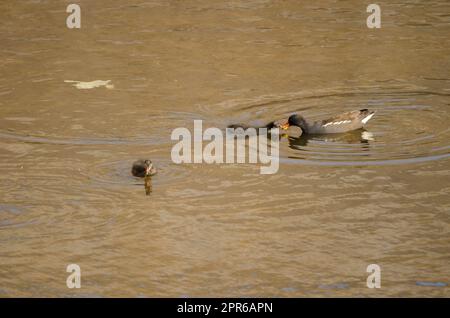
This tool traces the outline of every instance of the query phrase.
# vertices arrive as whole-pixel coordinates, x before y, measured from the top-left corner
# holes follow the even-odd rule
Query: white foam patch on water
[[[88,82],[70,80],[66,80],[63,82],[68,83],[73,83],[73,86],[77,88],[78,89],[91,89],[101,87],[105,87],[108,89],[113,89],[115,85],[111,84],[111,80],[96,80]]]

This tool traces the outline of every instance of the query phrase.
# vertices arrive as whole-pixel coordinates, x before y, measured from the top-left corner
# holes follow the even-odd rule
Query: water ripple
[[[261,122],[288,117],[292,113],[301,113],[304,117],[314,120],[322,119],[346,111],[368,107],[377,113],[365,129],[344,134],[328,135],[301,136],[301,131],[295,127],[289,129],[289,139],[283,139],[280,154],[282,163],[317,165],[373,165],[406,164],[445,159],[450,157],[450,131],[448,124],[450,119],[446,107],[450,98],[450,94],[417,86],[389,85],[387,86],[341,87],[310,91],[295,92],[278,95],[266,95],[250,99],[226,101],[212,107],[200,106],[201,111],[215,118],[234,118],[235,122]]]

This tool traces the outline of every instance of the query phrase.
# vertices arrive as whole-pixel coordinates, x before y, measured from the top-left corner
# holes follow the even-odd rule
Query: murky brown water
[[[446,1],[377,1],[382,10],[382,29],[373,30],[366,28],[366,5],[359,1],[119,1],[115,0],[41,1],[1,1],[0,7],[0,296],[364,296],[449,296],[450,258],[450,128],[450,3]],[[280,147],[281,165],[277,175],[260,175],[258,165],[174,165],[170,159],[171,131],[177,127],[192,127],[194,119],[204,119],[204,125],[222,128],[233,122],[266,121],[285,117],[296,111],[314,118],[366,107],[378,111],[367,127],[368,138],[358,134],[282,140]],[[151,158],[159,169],[151,195],[146,197],[142,182],[129,176],[132,161],[141,158]],[[82,6],[82,29],[70,30],[65,27],[66,5],[74,1]],[[72,262],[81,265],[82,289],[74,290],[66,288],[66,266]],[[382,268],[382,289],[374,290],[366,288],[366,267],[373,262]],[[110,80],[114,88],[77,89],[71,81],[89,81]]]

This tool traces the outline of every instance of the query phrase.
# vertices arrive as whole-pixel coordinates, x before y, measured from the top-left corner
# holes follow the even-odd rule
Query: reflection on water
[[[144,179],[144,186],[146,195],[150,195],[150,194],[152,191],[152,177],[150,176],[146,176]]]
[[[303,152],[300,154],[305,154],[305,157],[298,157],[302,159],[307,159],[309,155],[314,160],[320,160],[320,156],[329,159],[332,157],[342,158],[344,155],[344,160],[350,161],[353,156],[369,156],[370,146],[370,142],[374,141],[372,134],[362,129],[340,134],[314,135],[301,135],[298,137],[289,137],[289,147]]]
[[[382,296],[448,296],[449,259],[450,155],[449,1],[410,1],[379,3],[382,9],[382,29],[366,29],[367,13],[359,1],[272,1],[260,0],[223,2],[197,1],[80,1],[83,22],[80,31],[65,28],[65,6],[58,1],[25,1],[0,4],[0,69],[0,296],[372,296],[374,291],[366,288],[366,266],[375,262],[382,267],[382,288],[375,293]],[[261,176],[257,165],[174,164],[170,158],[172,130],[178,127],[192,128],[194,119],[202,119],[205,127],[226,128],[228,124],[241,123],[256,126],[297,113],[314,120],[361,108],[377,111],[364,130],[333,136],[303,136],[292,128],[280,141],[280,168],[277,174]],[[150,158],[159,171],[150,183],[130,176],[130,164],[138,158]],[[81,265],[82,289],[67,290],[65,266],[72,263]]]

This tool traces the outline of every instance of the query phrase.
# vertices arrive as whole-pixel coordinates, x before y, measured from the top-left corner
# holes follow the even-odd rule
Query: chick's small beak
[[[288,122],[287,123],[280,125],[280,128],[283,130],[287,130],[289,127],[290,126]]]

